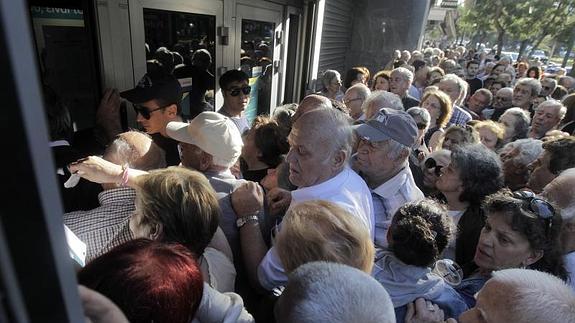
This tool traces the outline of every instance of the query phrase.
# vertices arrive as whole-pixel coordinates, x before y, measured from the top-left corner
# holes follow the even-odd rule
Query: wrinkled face
[[[440,90],[446,93],[450,97],[452,102],[456,102],[459,97],[460,93],[460,91],[459,87],[456,83],[455,81],[449,80],[443,80],[441,81],[440,81],[438,86]]]
[[[536,109],[533,117],[532,126],[532,130],[542,136],[543,135],[550,130],[554,128],[559,124],[560,120],[559,114],[559,110],[557,106],[545,105],[547,106],[540,106]]]
[[[510,141],[515,135],[515,131],[516,119],[517,118],[512,115],[507,113],[505,113],[499,118],[499,122],[504,126],[505,130],[505,132],[503,140],[506,141]]]
[[[500,154],[500,158],[502,162],[502,170],[504,175],[505,185],[512,190],[515,190],[523,188],[526,186],[529,174],[527,167],[523,165],[519,164],[519,165],[514,162],[514,158],[520,153],[520,149],[516,147],[506,151],[502,151]]]
[[[289,178],[290,182],[299,187],[306,187],[318,184],[330,178],[331,174],[329,163],[332,157],[329,151],[329,146],[328,139],[318,135],[317,129],[302,129],[300,118],[294,125],[288,137],[288,141],[290,145],[290,149],[287,155],[287,160],[289,164]]]
[[[344,97],[344,102],[347,108],[349,109],[351,117],[354,119],[358,119],[362,114],[363,113],[361,108],[364,101],[363,98],[359,97],[357,91],[356,91],[352,89],[347,91]]]
[[[531,104],[532,94],[531,87],[527,85],[523,84],[517,84],[513,90],[512,105],[518,107],[526,108]]]
[[[553,81],[548,79],[545,79],[541,80],[541,82],[542,88],[540,94],[540,95],[544,96],[548,96],[551,95],[553,90],[554,90]]]
[[[160,133],[164,132],[168,122],[173,120],[169,119],[167,111],[164,109],[155,110],[161,108],[155,100],[151,100],[138,105],[140,109],[146,109],[154,112],[150,112],[150,118],[148,119],[144,118],[140,113],[137,113],[136,121],[144,128],[146,133],[150,134]]]
[[[517,322],[517,320],[512,317],[508,309],[505,305],[509,295],[509,291],[507,287],[497,282],[488,281],[476,296],[476,306],[461,314],[458,319],[458,323],[488,323],[511,322]]]
[[[419,165],[422,170],[423,174],[423,183],[425,187],[432,188],[436,188],[436,183],[439,177],[438,174],[442,174],[441,173],[442,168],[447,166],[440,163],[437,158],[434,158],[433,154],[426,158],[424,162]],[[436,163],[430,163],[426,161],[429,159],[433,159]],[[449,162],[447,160],[447,165]]]
[[[429,95],[421,104],[422,108],[426,109],[429,113],[431,117],[430,119],[432,125],[435,125],[437,121],[441,114],[441,107],[439,99],[433,95]]]
[[[474,78],[477,74],[479,69],[479,65],[477,64],[469,64],[468,68],[467,69],[467,76],[469,79]]]
[[[496,90],[494,96],[494,100],[493,107],[497,109],[506,109],[512,107],[512,96],[513,96],[512,92],[506,90],[502,91]],[[492,86],[500,87],[500,84],[495,84]]]
[[[400,96],[401,97],[405,95],[405,94],[408,90],[410,86],[410,83],[408,79],[407,79],[402,75],[398,72],[392,72],[390,78],[390,91]]]
[[[231,111],[238,112],[244,111],[249,102],[250,94],[244,94],[243,89],[249,86],[248,81],[235,81],[229,84],[227,89],[222,90],[224,101],[224,105],[230,109]],[[231,95],[233,94],[238,94],[235,96]]]
[[[483,109],[487,106],[488,102],[488,98],[484,95],[480,93],[476,92],[469,98],[468,103],[468,108],[472,111],[476,113],[480,114]]]
[[[456,168],[452,161],[448,166],[441,169],[441,174],[436,182],[436,188],[443,193],[447,193],[462,192],[463,188],[463,184],[460,178],[460,170]]]
[[[549,168],[550,166],[550,156],[547,151],[543,151],[541,155],[534,162],[529,165],[529,168],[531,171],[529,179],[527,186],[535,192],[538,193],[542,191],[544,187],[557,176],[551,172]]]
[[[385,178],[391,178],[396,167],[394,159],[389,158],[389,145],[385,142],[371,142],[364,139],[360,139],[355,162],[355,166],[368,178],[380,177]]]
[[[464,141],[464,137],[463,136],[460,132],[456,131],[451,131],[445,135],[442,146],[443,149],[451,150],[455,147],[459,145]]]
[[[340,89],[342,85],[341,78],[340,80],[339,76],[337,76],[332,79],[327,87],[327,90],[331,93],[337,93]]]
[[[529,265],[533,262],[531,258],[534,255],[526,236],[522,233],[516,231],[508,224],[503,215],[496,212],[488,214],[485,225],[482,230],[476,250],[474,258],[474,262],[482,269],[493,270],[498,270],[510,268],[517,268]]]
[[[378,77],[375,84],[374,89],[377,90],[389,91],[389,84],[388,80],[383,77]]]
[[[178,145],[178,151],[179,149],[181,163],[185,168],[192,169],[199,171],[203,171],[200,165],[200,160],[203,152],[198,146],[191,144],[180,142]]]
[[[496,134],[488,128],[486,127],[482,127],[477,129],[479,133],[481,142],[484,146],[491,150],[495,151],[498,139]]]

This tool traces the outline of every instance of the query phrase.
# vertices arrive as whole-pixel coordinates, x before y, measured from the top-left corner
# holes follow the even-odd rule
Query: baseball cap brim
[[[177,141],[195,145],[197,143],[194,139],[190,134],[188,130],[189,123],[181,122],[177,122],[169,122],[166,128],[166,134],[171,138]]]
[[[391,138],[385,134],[377,129],[371,126],[367,123],[362,124],[353,126],[353,128],[359,136],[366,139],[370,141],[381,141],[386,140]]]
[[[120,96],[130,102],[137,104],[146,102],[151,100],[155,98],[154,97],[155,93],[149,89],[147,88],[143,88],[138,87],[131,89],[120,93]]]

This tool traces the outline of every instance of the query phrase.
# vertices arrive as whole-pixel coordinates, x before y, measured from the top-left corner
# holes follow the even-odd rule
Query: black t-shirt
[[[165,153],[166,163],[167,166],[176,166],[180,164],[180,158],[177,146],[179,142],[171,138],[165,137],[159,133],[151,135],[152,139],[160,148],[164,150]]]
[[[469,85],[470,92],[469,95],[473,95],[477,90],[483,87],[483,82],[481,79],[477,78],[472,78],[474,79],[466,79],[466,80]]]

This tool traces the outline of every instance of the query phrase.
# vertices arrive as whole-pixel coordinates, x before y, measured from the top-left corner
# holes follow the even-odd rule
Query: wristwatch
[[[258,223],[259,221],[259,219],[257,215],[247,215],[249,216],[244,216],[237,219],[236,221],[236,225],[238,229],[242,227],[246,224],[251,223]]]

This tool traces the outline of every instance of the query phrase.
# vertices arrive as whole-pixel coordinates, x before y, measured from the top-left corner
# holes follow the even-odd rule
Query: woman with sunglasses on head
[[[475,302],[474,296],[490,277],[492,271],[510,268],[527,268],[547,272],[565,280],[567,276],[563,263],[559,237],[561,226],[561,217],[547,201],[535,196],[532,192],[524,191],[517,191],[513,193],[506,189],[486,197],[483,207],[486,216],[486,224],[482,228],[473,261],[479,267],[455,289],[463,296],[470,307],[474,306]]]
[[[451,151],[443,149],[438,150],[430,153],[420,164],[420,168],[423,174],[422,186],[419,187],[427,198],[428,197],[443,199],[440,192],[436,189],[436,183],[438,179],[441,174],[441,169],[448,166],[450,162]]]
[[[480,144],[456,146],[451,152],[451,160],[449,166],[441,168],[441,174],[436,182],[436,187],[446,199],[448,211],[457,229],[455,244],[451,243],[444,254],[445,258],[453,259],[461,266],[466,276],[473,272],[476,266],[472,263],[480,232],[484,224],[484,215],[481,209],[481,204],[486,196],[494,193],[503,188],[503,178],[499,158],[495,153]]]
[[[442,91],[436,90],[428,90],[423,95],[421,102],[421,107],[427,110],[430,115],[430,123],[429,128],[426,133],[424,139],[425,144],[432,150],[434,150],[438,148],[441,136],[444,132],[447,124],[451,117],[453,106],[450,97]]]

